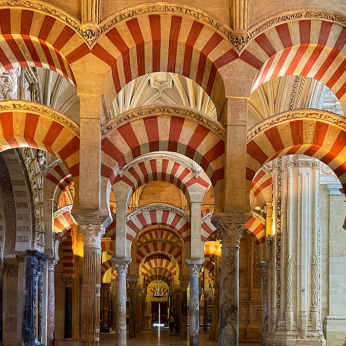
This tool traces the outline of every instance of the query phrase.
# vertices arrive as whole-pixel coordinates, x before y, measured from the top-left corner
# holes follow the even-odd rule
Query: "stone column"
[[[217,256],[215,256],[214,280],[214,292],[212,305],[213,307],[213,318],[211,323],[210,326],[209,338],[214,339],[212,340],[218,341],[219,329],[219,308],[220,286],[220,263],[221,259]]]
[[[120,259],[112,258],[116,268],[117,273],[117,277],[116,279],[117,283],[116,302],[116,346],[126,346],[126,274],[127,268],[131,261],[131,259]]]
[[[203,329],[206,330],[208,329],[208,302],[209,284],[209,271],[206,269],[204,269],[204,276],[203,285],[204,283],[203,292],[204,297],[203,316]]]
[[[262,338],[261,345],[264,346],[265,344],[266,336],[268,332],[268,290],[269,266],[267,262],[265,261],[261,261],[263,262],[258,263],[258,267],[259,267],[262,273],[262,313],[263,319],[262,334]]]
[[[189,284],[189,278],[185,277],[181,277],[182,278],[179,278],[180,282],[181,294],[181,309],[180,330],[180,339],[183,340],[187,340],[187,292]]]
[[[189,308],[190,314],[190,332],[189,330],[190,338],[190,346],[199,346],[199,308],[200,304],[199,299],[199,273],[201,269],[202,265],[201,261],[192,262],[192,261],[186,260],[190,275],[190,310]]]
[[[63,278],[65,282],[65,318],[64,339],[68,339],[72,338],[72,334],[73,308],[72,310],[73,302],[73,295],[72,291],[73,283],[74,278],[70,275],[63,275]]]
[[[111,282],[109,283],[103,283],[101,286],[101,306],[100,327],[100,331],[108,333],[112,331],[112,314],[111,299],[111,295],[110,293],[112,284]]]
[[[100,321],[100,298],[101,276],[101,239],[104,232],[104,227],[100,225],[87,224],[79,226],[83,234],[84,250],[83,270],[82,293],[81,320],[81,339],[84,343],[85,346],[95,346],[99,345]]]
[[[142,302],[142,291],[141,289],[137,287],[136,294],[136,333],[140,333],[142,328],[142,307],[143,309]]]
[[[130,289],[130,305],[129,326],[129,334],[130,338],[136,338],[136,292],[138,281],[138,277],[136,276],[129,276],[128,278]]]
[[[47,341],[48,345],[51,345],[53,340],[54,340],[55,334],[55,283],[54,272],[55,266],[57,263],[56,259],[50,258],[48,261],[48,306],[47,337]]]
[[[175,307],[174,305],[175,329],[175,333],[176,335],[180,335],[180,330],[181,312],[181,290],[176,288],[175,293],[175,297],[174,301]]]
[[[213,223],[217,226],[217,230],[222,242],[222,255],[221,264],[220,287],[220,301],[219,324],[219,345],[224,346],[237,346],[239,342],[239,250],[241,235],[248,217],[243,214],[244,218],[242,223],[238,215],[237,223],[235,223],[232,216],[225,216],[221,217],[217,216],[213,219]]]
[[[41,338],[40,331],[42,324],[42,261],[48,259],[47,255],[35,250],[27,250],[25,257],[25,277],[24,290],[25,294],[23,311],[22,332],[22,341],[23,345],[43,345],[40,341]],[[37,339],[38,343],[35,341],[36,337],[36,302],[38,307],[38,322]]]

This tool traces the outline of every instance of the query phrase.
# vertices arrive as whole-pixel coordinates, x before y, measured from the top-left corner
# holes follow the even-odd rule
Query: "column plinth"
[[[101,277],[101,239],[104,232],[104,227],[101,225],[95,225],[89,224],[87,225],[81,225],[80,227],[83,234],[84,250],[83,272],[82,293],[81,322],[81,338],[84,342],[85,346],[99,346],[100,322],[100,299]]]
[[[116,292],[116,346],[126,346],[126,272],[129,265],[132,259],[113,259],[112,260],[115,265],[117,273],[117,277],[116,279],[117,283]]]
[[[194,262],[192,261],[186,260],[190,275],[190,306],[189,310],[190,314],[190,328],[189,332],[190,336],[190,346],[199,346],[199,327],[200,323],[199,314],[199,273],[201,269],[204,260]]]

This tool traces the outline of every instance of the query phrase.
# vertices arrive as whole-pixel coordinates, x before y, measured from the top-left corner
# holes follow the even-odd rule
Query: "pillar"
[[[108,283],[103,283],[101,286],[101,305],[100,328],[101,332],[106,332],[108,333],[112,331],[112,314],[111,297],[111,293],[112,282]]]
[[[74,278],[70,275],[63,275],[63,278],[65,282],[65,318],[64,339],[68,339],[72,338],[72,334],[73,308],[73,289],[72,291],[73,283]]]
[[[142,291],[141,289],[137,287],[136,294],[136,333],[140,333],[142,329],[142,310],[143,306],[142,301]]]
[[[129,334],[130,338],[135,338],[136,336],[136,292],[138,280],[138,276],[129,276],[128,278],[130,289],[130,305],[129,326]]]
[[[258,265],[261,271],[262,275],[262,316],[263,320],[262,329],[262,338],[261,345],[264,346],[265,344],[266,336],[268,332],[268,312],[269,314],[268,307],[268,286],[269,266],[267,262],[265,261],[261,261]]]
[[[199,287],[199,273],[203,264],[199,261],[194,262],[186,260],[190,275],[190,310],[189,308],[190,314],[190,332],[189,330],[190,338],[190,346],[199,346]]]
[[[117,273],[117,277],[116,279],[117,283],[116,302],[116,346],[126,346],[126,274],[127,268],[131,260],[129,259],[120,259],[112,258],[116,268]]]
[[[220,285],[220,263],[221,259],[217,256],[215,256],[214,280],[214,292],[212,305],[213,307],[213,318],[211,323],[210,326],[209,338],[214,339],[212,340],[218,341],[219,329],[219,307]]]
[[[241,235],[244,228],[247,217],[241,222],[238,217],[238,222],[235,224],[233,217],[220,217],[216,216],[213,220],[217,227],[217,231],[221,239],[222,243],[221,273],[220,278],[220,300],[219,323],[219,345],[224,346],[237,346],[239,342],[239,250]]]
[[[181,311],[181,292],[179,288],[176,288],[175,291],[175,301],[174,299],[175,304],[174,308],[175,326],[175,333],[176,335],[180,335],[180,329]]]
[[[180,330],[180,340],[187,340],[187,292],[189,284],[189,278],[187,277],[183,277],[179,278],[180,282],[181,296],[181,311]]]
[[[52,341],[54,340],[55,336],[55,284],[54,279],[55,281],[54,272],[55,266],[57,262],[55,259],[51,258],[48,261],[48,305],[47,328],[47,341],[48,345],[52,345]]]
[[[83,270],[82,293],[81,320],[81,338],[85,346],[99,346],[100,321],[100,298],[101,276],[101,239],[104,232],[104,227],[101,225],[86,224],[80,226],[83,235],[84,249]]]
[[[205,267],[204,271],[203,275],[204,275],[203,285],[204,283],[203,292],[204,298],[203,315],[203,329],[206,330],[208,329],[208,302],[209,284],[209,272]]]
[[[25,269],[24,292],[25,294],[23,311],[22,332],[22,342],[24,346],[41,345],[42,315],[42,271],[43,267],[42,262],[48,258],[48,256],[36,250],[27,250],[25,254]],[[35,341],[36,337],[36,303],[38,308],[37,325],[37,342]]]

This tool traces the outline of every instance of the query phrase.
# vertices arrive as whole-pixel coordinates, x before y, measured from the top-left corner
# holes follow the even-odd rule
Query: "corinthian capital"
[[[105,230],[104,226],[99,224],[95,225],[91,224],[87,224],[85,225],[80,225],[80,228],[83,235],[83,240],[85,248],[86,247],[95,247],[100,248],[101,244],[101,239],[105,232]]]
[[[190,277],[194,277],[198,276],[201,269],[202,265],[204,261],[204,259],[200,260],[194,260],[186,259],[185,261],[188,267],[190,275]]]
[[[120,275],[126,275],[126,273],[128,266],[131,262],[132,260],[128,258],[119,259],[117,258],[112,258],[112,262],[113,262],[116,268],[117,273],[118,277]]]
[[[220,237],[222,242],[222,246],[229,247],[239,247],[241,238],[242,237],[242,233],[245,228],[245,224],[249,217],[247,214],[236,215],[236,217],[232,215],[231,216],[225,215],[219,216],[215,216],[212,221],[213,225],[217,228],[217,231]]]

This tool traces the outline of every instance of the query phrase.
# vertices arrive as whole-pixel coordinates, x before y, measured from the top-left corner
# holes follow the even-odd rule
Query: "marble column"
[[[182,278],[179,278],[180,282],[181,294],[181,310],[180,331],[180,339],[183,340],[187,340],[187,308],[188,310],[187,292],[189,284],[189,278],[185,277],[181,277]]]
[[[217,226],[217,231],[221,239],[222,243],[221,274],[220,272],[220,300],[219,323],[219,335],[218,344],[222,346],[237,346],[239,343],[239,250],[241,234],[245,227],[245,216],[244,218],[244,222],[234,223],[231,217],[224,216],[220,217],[216,216],[213,220],[214,225]]]
[[[129,276],[128,278],[130,289],[130,305],[129,326],[129,334],[130,338],[136,338],[136,292],[138,281],[138,277],[136,276]]]
[[[204,300],[203,311],[203,329],[206,330],[208,329],[208,303],[209,285],[209,271],[206,269],[204,269],[203,286],[204,284],[203,291]]]
[[[139,288],[137,288],[136,293],[136,333],[140,333],[142,328],[142,307],[143,309],[142,302],[142,290]]]
[[[176,288],[175,294],[175,298],[174,303],[175,304],[174,308],[175,326],[175,333],[176,335],[180,335],[180,330],[181,312],[181,290]]]
[[[73,277],[70,275],[63,275],[63,278],[65,282],[65,318],[64,339],[68,339],[72,338],[72,325],[73,317],[72,319],[73,309],[73,294],[72,290],[73,284]]]
[[[201,269],[202,265],[201,261],[197,261],[195,262],[186,260],[190,275],[190,306],[189,310],[190,314],[190,328],[189,332],[190,336],[190,346],[199,346],[199,326],[200,322],[199,315],[199,308],[200,304],[199,299],[199,273]]]
[[[23,311],[22,332],[22,342],[24,346],[38,345],[42,345],[41,341],[42,315],[42,261],[47,260],[48,256],[35,250],[27,250],[25,254],[25,271],[24,292],[25,294]],[[38,315],[37,322],[36,320],[36,302],[38,309]],[[37,335],[37,343],[36,340],[36,322],[38,326]]]
[[[55,274],[54,270],[57,263],[56,259],[51,258],[49,259],[48,260],[48,302],[47,335],[47,341],[48,345],[51,345],[55,337],[55,284],[54,280],[55,280],[54,274]]]
[[[269,268],[269,264],[265,261],[263,261],[257,264],[260,269],[262,274],[262,316],[263,320],[262,325],[262,338],[261,345],[264,346],[265,344],[266,336],[268,332],[268,312],[269,314],[268,305],[268,290]]]
[[[116,268],[117,273],[117,277],[116,279],[117,283],[116,302],[116,321],[117,319],[116,328],[116,346],[126,346],[126,274],[127,268],[131,261],[131,259],[120,259],[112,258]]]
[[[212,321],[210,325],[210,327],[209,338],[214,339],[212,340],[218,341],[219,333],[219,315],[220,299],[219,301],[220,293],[220,265],[221,259],[217,256],[215,256],[214,278],[214,283],[213,287],[214,289],[213,302],[212,300],[213,312]]]
[[[101,277],[101,239],[104,232],[104,227],[101,225],[86,224],[88,225],[79,225],[83,235],[84,250],[83,267],[82,296],[81,317],[81,339],[84,343],[85,346],[99,346],[100,320],[100,299]]]

